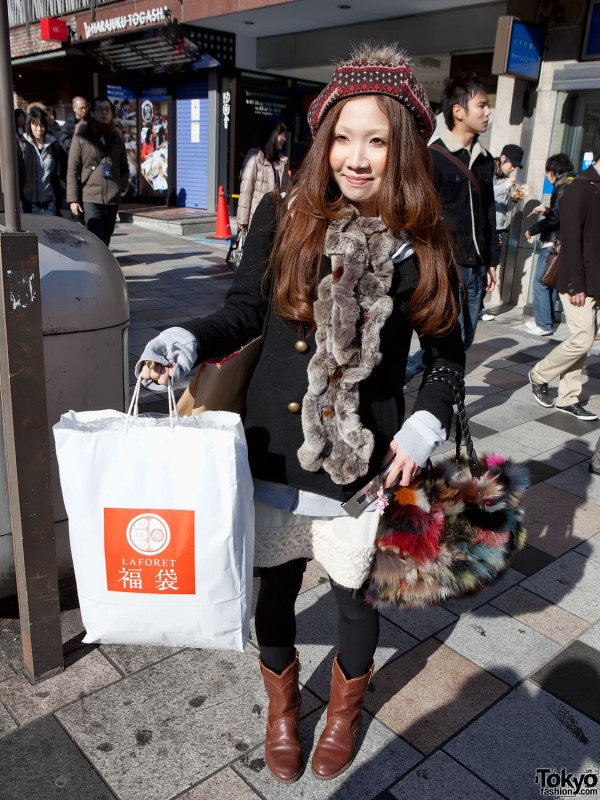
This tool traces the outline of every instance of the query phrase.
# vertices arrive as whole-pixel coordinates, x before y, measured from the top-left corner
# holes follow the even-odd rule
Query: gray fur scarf
[[[359,384],[366,379],[381,360],[380,331],[393,310],[393,298],[389,296],[394,267],[391,257],[407,236],[393,234],[379,218],[360,217],[351,206],[347,215],[328,224],[324,252],[332,261],[332,272],[320,281],[314,306],[316,351],[308,366],[308,390],[303,400],[302,419],[304,442],[297,453],[301,466],[312,473],[323,467],[336,484],[347,484],[366,474],[374,445],[374,434],[364,427],[359,416]]]

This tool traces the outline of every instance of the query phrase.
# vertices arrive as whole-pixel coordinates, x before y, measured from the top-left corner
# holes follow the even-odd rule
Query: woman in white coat
[[[289,177],[287,169],[288,158],[280,154],[285,143],[287,130],[284,122],[277,122],[264,146],[260,148],[254,148],[247,153],[242,169],[240,194],[237,212],[237,222],[238,228],[247,228],[258,205],[263,196],[277,188],[280,193],[285,193],[289,186]]]

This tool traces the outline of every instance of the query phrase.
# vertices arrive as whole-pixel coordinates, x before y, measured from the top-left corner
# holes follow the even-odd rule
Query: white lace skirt
[[[356,519],[349,516],[337,517],[313,517],[298,515],[276,509],[255,498],[256,532],[254,564],[258,567],[273,567],[298,558],[317,559],[335,582],[347,588],[358,589],[367,579],[375,553],[374,543],[380,516],[379,512],[366,512]]]

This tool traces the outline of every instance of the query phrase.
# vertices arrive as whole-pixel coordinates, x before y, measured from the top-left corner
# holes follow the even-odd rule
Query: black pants
[[[87,228],[108,246],[115,227],[118,205],[114,204],[102,204],[87,202],[84,201],[83,206],[85,219]]]
[[[303,573],[306,568],[307,559],[297,559],[276,567],[259,569],[260,585],[255,617],[256,632],[262,659],[266,666],[280,673],[293,661],[295,652],[296,625],[294,605],[301,587]],[[354,592],[331,581],[332,590],[337,604],[338,614],[339,660],[346,677],[351,679],[364,675],[371,666],[379,635],[379,616],[376,610],[367,604]]]

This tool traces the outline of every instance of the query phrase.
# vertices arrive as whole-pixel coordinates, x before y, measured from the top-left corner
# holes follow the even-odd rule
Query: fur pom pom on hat
[[[330,83],[324,88],[310,107],[308,113],[308,122],[314,137],[328,111],[338,102],[344,99],[367,94],[384,94],[394,98],[404,105],[411,113],[415,119],[421,136],[428,142],[435,129],[436,121],[424,88],[416,78],[410,66],[407,54],[395,45],[374,46],[369,44],[363,44],[354,50],[350,59],[339,64]]]

